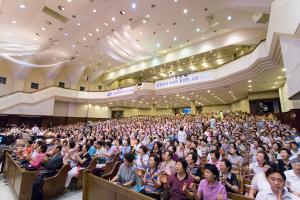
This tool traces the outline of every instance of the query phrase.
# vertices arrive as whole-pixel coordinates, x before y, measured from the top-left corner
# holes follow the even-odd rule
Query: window
[[[80,87],[80,91],[84,91],[85,89],[85,87],[81,86]]]
[[[6,84],[6,77],[4,77],[0,76],[0,84]]]
[[[39,85],[38,83],[31,83],[31,89],[38,89]]]
[[[64,88],[65,88],[65,83],[63,82],[59,82],[59,87]]]
[[[98,90],[101,90],[102,88],[102,86],[100,85],[98,85]]]

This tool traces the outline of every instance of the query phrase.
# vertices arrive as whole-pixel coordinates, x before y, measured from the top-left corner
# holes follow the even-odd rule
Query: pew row
[[[110,182],[102,178],[92,175],[89,171],[85,171],[84,174],[83,195],[83,200],[94,200],[97,196],[99,199],[112,200],[154,200],[151,198],[143,195],[116,184]]]
[[[15,199],[22,200],[31,200],[32,190],[32,186],[38,174],[36,171],[28,171],[20,167],[15,160],[11,157],[9,153],[6,154],[4,173],[11,190],[15,197]],[[66,180],[68,171],[69,171],[70,167],[69,165],[64,165],[58,172],[55,176],[44,179],[43,192],[44,190],[44,199],[47,200],[52,199],[61,195],[64,191],[64,184]]]

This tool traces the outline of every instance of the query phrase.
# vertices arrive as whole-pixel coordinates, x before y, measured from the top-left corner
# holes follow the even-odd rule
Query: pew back
[[[83,200],[94,200],[96,196],[97,197],[107,200],[154,200],[151,198],[143,195],[133,191],[121,186],[117,185],[106,180],[93,175],[90,172],[86,171],[84,173],[83,198]]]

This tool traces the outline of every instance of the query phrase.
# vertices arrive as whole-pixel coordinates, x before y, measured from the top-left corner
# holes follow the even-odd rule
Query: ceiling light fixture
[[[196,31],[199,32],[200,32],[200,28],[197,28]]]
[[[14,20],[11,22],[14,24],[18,23]]]
[[[228,21],[232,20],[232,16],[228,16],[227,19]]]
[[[112,21],[115,22],[116,21],[115,17],[112,17]]]
[[[8,33],[6,33],[6,36],[10,36],[11,35],[8,31]]]
[[[187,8],[186,10],[185,8],[183,11],[184,14],[187,14],[188,12]]]
[[[156,45],[158,49],[160,47],[160,43],[158,43]]]
[[[104,22],[103,24],[106,26],[108,26],[108,24]]]
[[[26,7],[24,4],[20,4],[20,6],[19,7],[23,9],[27,8]]]
[[[68,36],[68,33],[64,33],[65,36]]]
[[[98,11],[95,9],[93,9],[92,12],[95,13]]]
[[[121,10],[120,13],[121,15],[125,15],[126,13],[126,12]]]
[[[168,29],[165,31],[168,33],[171,31]]]
[[[42,26],[41,30],[44,31],[47,29],[43,27]]]
[[[83,37],[84,42],[86,39],[86,37]]]
[[[285,72],[287,70],[284,68],[283,67],[281,71]]]
[[[174,37],[173,40],[176,41],[177,39],[177,37]]]
[[[251,83],[252,81],[253,80],[248,80],[248,83]]]
[[[62,11],[64,11],[65,10],[63,6],[58,6],[58,9]]]
[[[136,4],[134,3],[131,4],[132,9],[135,9],[136,8]]]
[[[78,22],[77,25],[78,26],[82,25]]]
[[[100,31],[97,27],[96,30],[96,32],[99,32]]]

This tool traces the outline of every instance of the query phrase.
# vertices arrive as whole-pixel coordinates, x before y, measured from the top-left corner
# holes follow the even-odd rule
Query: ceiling
[[[280,67],[276,67],[265,70],[258,75],[250,79],[241,81],[228,85],[223,86],[208,90],[203,90],[188,92],[167,95],[153,96],[148,96],[130,100],[113,102],[108,102],[100,105],[104,106],[113,107],[118,106],[122,107],[149,108],[151,107],[151,104],[155,104],[157,108],[168,108],[185,107],[190,107],[190,101],[192,100],[196,102],[196,106],[204,106],[215,105],[230,104],[239,100],[247,97],[253,93],[261,92],[272,91],[277,91],[279,87],[285,83],[285,72],[284,68]]]
[[[150,0],[142,2],[134,0],[24,0],[0,0],[0,53],[9,54],[13,59],[32,64],[41,65],[52,65],[44,68],[45,73],[53,73],[52,67],[59,72],[53,76],[57,76],[64,67],[69,67],[68,76],[72,76],[74,71],[80,71],[80,75],[74,82],[79,80],[93,67],[92,73],[100,72],[99,78],[101,73],[162,55],[167,52],[186,47],[204,40],[209,40],[215,37],[234,30],[249,28],[253,29],[265,27],[268,25],[255,23],[252,18],[254,14],[262,12],[269,13],[272,0],[253,0],[249,1],[233,0]],[[217,50],[216,55],[220,51],[229,51],[224,56],[231,54],[237,48],[243,48],[238,44]],[[158,74],[153,68],[139,75],[149,80]],[[196,70],[188,68],[183,64],[183,72],[188,73]],[[157,67],[163,71],[168,71],[167,67]],[[131,74],[127,76],[137,76],[140,74]],[[18,67],[26,67],[24,63]],[[209,58],[209,52],[204,57]],[[187,63],[191,58],[186,58]],[[256,44],[252,43],[250,47]]]
[[[141,81],[148,81],[155,82],[153,81],[164,79],[168,77],[179,76],[188,74],[217,68],[224,64],[240,57],[247,54],[253,50],[255,46],[253,45],[231,45],[222,48],[192,56],[183,59],[179,59],[174,62],[167,63],[148,69],[139,71],[139,72],[128,74],[119,78],[119,79],[130,78],[134,78],[138,77],[141,78]]]

